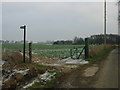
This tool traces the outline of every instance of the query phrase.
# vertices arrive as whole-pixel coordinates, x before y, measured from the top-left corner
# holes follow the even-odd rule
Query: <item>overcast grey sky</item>
[[[9,3],[7,2],[3,2],[2,5],[2,39],[7,40],[22,40],[23,38],[23,31],[19,29],[20,26],[25,24],[26,26],[27,24],[27,40],[32,41],[40,41],[55,40],[59,40],[63,39],[66,40],[70,39],[72,40],[75,36],[82,37],[87,37],[91,35],[98,34],[102,34],[103,32],[104,19],[103,14],[104,16],[103,6],[104,6],[102,2],[35,2],[37,3],[31,2],[22,2],[24,3],[19,2],[13,3],[14,2]],[[118,13],[116,2],[110,2],[108,3],[107,4],[107,33],[111,33],[116,34],[118,33],[117,19]]]

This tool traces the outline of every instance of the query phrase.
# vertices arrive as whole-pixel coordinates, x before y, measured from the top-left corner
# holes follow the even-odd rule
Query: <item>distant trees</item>
[[[92,44],[103,44],[104,42],[104,35],[102,34],[98,35],[92,35],[89,39],[89,43]],[[120,36],[119,35],[111,34],[107,34],[106,37],[106,43],[109,44],[118,44],[120,41]]]
[[[73,41],[73,44],[76,45],[84,44],[84,39],[80,37],[79,39],[79,37],[75,37]]]
[[[80,37],[79,39],[79,37],[75,37],[73,40],[72,42],[72,40],[68,40],[64,41],[64,40],[59,41],[59,40],[54,42],[53,45],[77,45],[84,44],[84,39]]]
[[[83,38],[79,37],[81,38],[77,37],[76,37],[72,40],[74,41],[70,40],[63,41],[65,40],[58,41],[60,40],[54,42],[53,45],[77,45],[84,44],[84,42]]]
[[[73,41],[71,40],[64,41],[64,40],[53,42],[53,45],[81,45],[85,43],[84,39],[80,37],[74,37]],[[106,40],[107,44],[120,44],[120,35],[114,34],[107,34],[106,36]],[[89,38],[89,44],[104,44],[104,35],[102,34],[98,35],[93,35],[90,37]]]
[[[68,41],[61,40],[63,41],[57,41],[52,44],[55,45],[72,45],[72,41],[70,40],[66,40]]]

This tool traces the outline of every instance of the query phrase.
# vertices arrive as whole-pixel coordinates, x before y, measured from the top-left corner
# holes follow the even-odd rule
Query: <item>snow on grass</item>
[[[40,80],[36,79],[34,80],[30,83],[23,87],[23,88],[27,88],[31,86],[37,82],[40,82],[38,81]]]
[[[63,59],[59,61],[62,62],[69,64],[86,64],[90,62],[80,59],[73,59],[69,57],[70,58]]]
[[[15,75],[17,73],[21,73],[19,74],[26,75],[28,73],[29,69],[23,70],[16,70],[16,69],[12,71],[14,72],[10,74],[8,78],[7,78],[3,81],[5,82],[11,79],[11,77]]]
[[[87,64],[88,62],[89,61],[81,60],[69,60],[71,61],[67,61],[64,63],[71,64]]]
[[[23,75],[26,75],[28,73],[29,69],[23,70],[18,70],[14,69],[16,70],[12,70],[16,72],[14,73],[19,73]]]
[[[27,88],[33,85],[37,82],[39,83],[40,81],[42,86],[44,84],[45,85],[47,81],[51,81],[54,77],[55,79],[56,72],[50,72],[46,71],[44,74],[40,75],[34,80],[30,83],[23,87],[23,88]]]
[[[39,76],[40,79],[46,81],[50,81],[53,77],[54,79],[54,77],[56,74],[56,72],[51,73],[47,71],[45,73]]]

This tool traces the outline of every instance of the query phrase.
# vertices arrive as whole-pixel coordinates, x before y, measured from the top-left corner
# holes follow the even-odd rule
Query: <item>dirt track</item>
[[[106,59],[105,61],[102,65],[102,67],[98,74],[97,78],[98,78],[93,86],[95,88],[118,88],[118,49],[114,49],[109,55]]]
[[[66,73],[62,74],[57,83],[55,88],[118,88],[118,50],[116,49],[114,49],[105,59],[100,61],[101,62],[97,62],[91,63],[87,65],[83,65],[76,69],[72,69],[69,73]],[[99,67],[97,74],[96,71],[94,76],[92,76],[88,77],[84,76],[85,70],[91,67]]]

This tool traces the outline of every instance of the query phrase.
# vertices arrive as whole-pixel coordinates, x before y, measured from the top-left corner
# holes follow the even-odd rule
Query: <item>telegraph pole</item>
[[[105,0],[104,5],[104,49],[106,46],[106,0]]]
[[[24,29],[24,38],[23,51],[23,61],[25,64],[25,49],[26,37],[26,25],[22,26],[21,25],[20,29]]]

